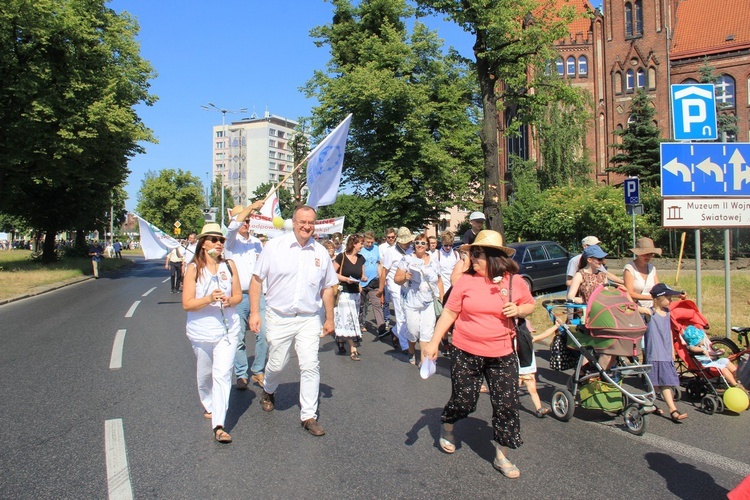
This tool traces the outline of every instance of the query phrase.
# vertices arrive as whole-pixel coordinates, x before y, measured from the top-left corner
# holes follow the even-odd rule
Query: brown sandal
[[[360,361],[361,359],[360,353],[356,350],[353,350],[350,355],[350,358],[354,361]]]
[[[214,436],[216,441],[222,443],[232,443],[232,438],[222,427],[218,426],[214,430]]]

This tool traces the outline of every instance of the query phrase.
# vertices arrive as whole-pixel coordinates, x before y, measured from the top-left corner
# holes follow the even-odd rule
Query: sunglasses
[[[252,219],[248,218],[244,220],[244,223],[248,224],[252,221],[250,220]]]
[[[211,241],[210,242],[215,244],[218,242],[222,243],[223,244],[225,243],[226,239],[225,237],[213,236],[207,238],[207,241]]]
[[[480,258],[484,256],[484,251],[475,248],[470,250],[470,256],[474,258]]]
[[[391,240],[391,239],[395,239],[397,237],[395,236],[386,236],[386,239]]]
[[[417,241],[419,242],[414,242],[414,245],[417,246],[427,246],[428,243],[423,241]]]

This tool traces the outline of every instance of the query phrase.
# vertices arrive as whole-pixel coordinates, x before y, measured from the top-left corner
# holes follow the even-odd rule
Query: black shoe
[[[383,327],[382,332],[379,328],[379,333],[377,334],[377,338],[382,338],[389,334],[390,332]]]
[[[396,335],[392,333],[391,342],[394,348],[394,349],[401,350],[400,347],[400,342],[397,336]]]

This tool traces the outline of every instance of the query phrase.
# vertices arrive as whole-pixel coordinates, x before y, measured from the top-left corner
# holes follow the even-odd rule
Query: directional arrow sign
[[[661,191],[663,197],[750,197],[750,143],[661,143]]]

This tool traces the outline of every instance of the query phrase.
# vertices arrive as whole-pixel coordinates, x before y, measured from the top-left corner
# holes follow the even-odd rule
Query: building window
[[[646,87],[645,76],[645,71],[641,68],[640,67],[637,71],[637,86],[640,88],[644,88]]]
[[[625,37],[633,37],[633,8],[631,3],[627,2],[625,5]]]
[[[735,105],[735,82],[734,78],[726,74],[722,74],[717,80],[715,84],[715,89],[716,99],[720,106],[720,108],[733,108]]]
[[[271,136],[275,136],[276,134],[276,130],[272,128],[269,128],[269,135]]]
[[[269,162],[269,169],[274,169],[276,168],[276,164],[273,162]]]
[[[555,61],[557,72],[559,76],[564,76],[564,68],[563,59],[559,56]]]
[[[588,66],[587,57],[585,56],[580,56],[578,59],[578,72],[579,76],[587,76],[588,70]]]
[[[276,158],[276,155],[274,151],[269,151],[269,158]]]
[[[284,131],[280,130],[278,132],[278,137],[283,138],[284,138],[285,134]]]
[[[216,134],[216,138],[222,138],[224,136],[223,131],[217,131]]]
[[[275,181],[276,179],[276,174],[272,173],[269,174],[269,178],[271,181]]]
[[[224,149],[225,145],[224,141],[217,141],[215,144],[217,149]]]
[[[628,91],[629,92],[633,90],[634,86],[634,74],[633,70],[628,70],[626,73],[626,91]]]
[[[615,72],[613,80],[614,90],[615,94],[621,94],[622,92],[622,74],[619,72]]]
[[[697,84],[698,82],[697,80],[690,78],[683,80],[682,84]]]
[[[649,89],[653,90],[656,89],[656,72],[655,68],[651,67],[650,66],[648,73],[648,79]]]
[[[635,26],[634,24],[634,36],[643,36],[643,19],[642,0],[636,0],[634,4],[635,8],[634,17]]]
[[[273,147],[275,148],[277,144],[275,140],[269,140],[269,147]]]
[[[225,159],[225,155],[222,151],[222,153],[216,153],[216,158],[217,160],[221,160]]]
[[[287,161],[293,161],[293,156],[289,154],[287,154],[286,157]]]
[[[224,168],[224,164],[222,163],[218,163],[220,164],[216,164],[216,169],[219,170],[223,170]]]
[[[575,57],[571,56],[567,58],[567,65],[566,70],[568,77],[575,77],[576,71],[576,66]]]

